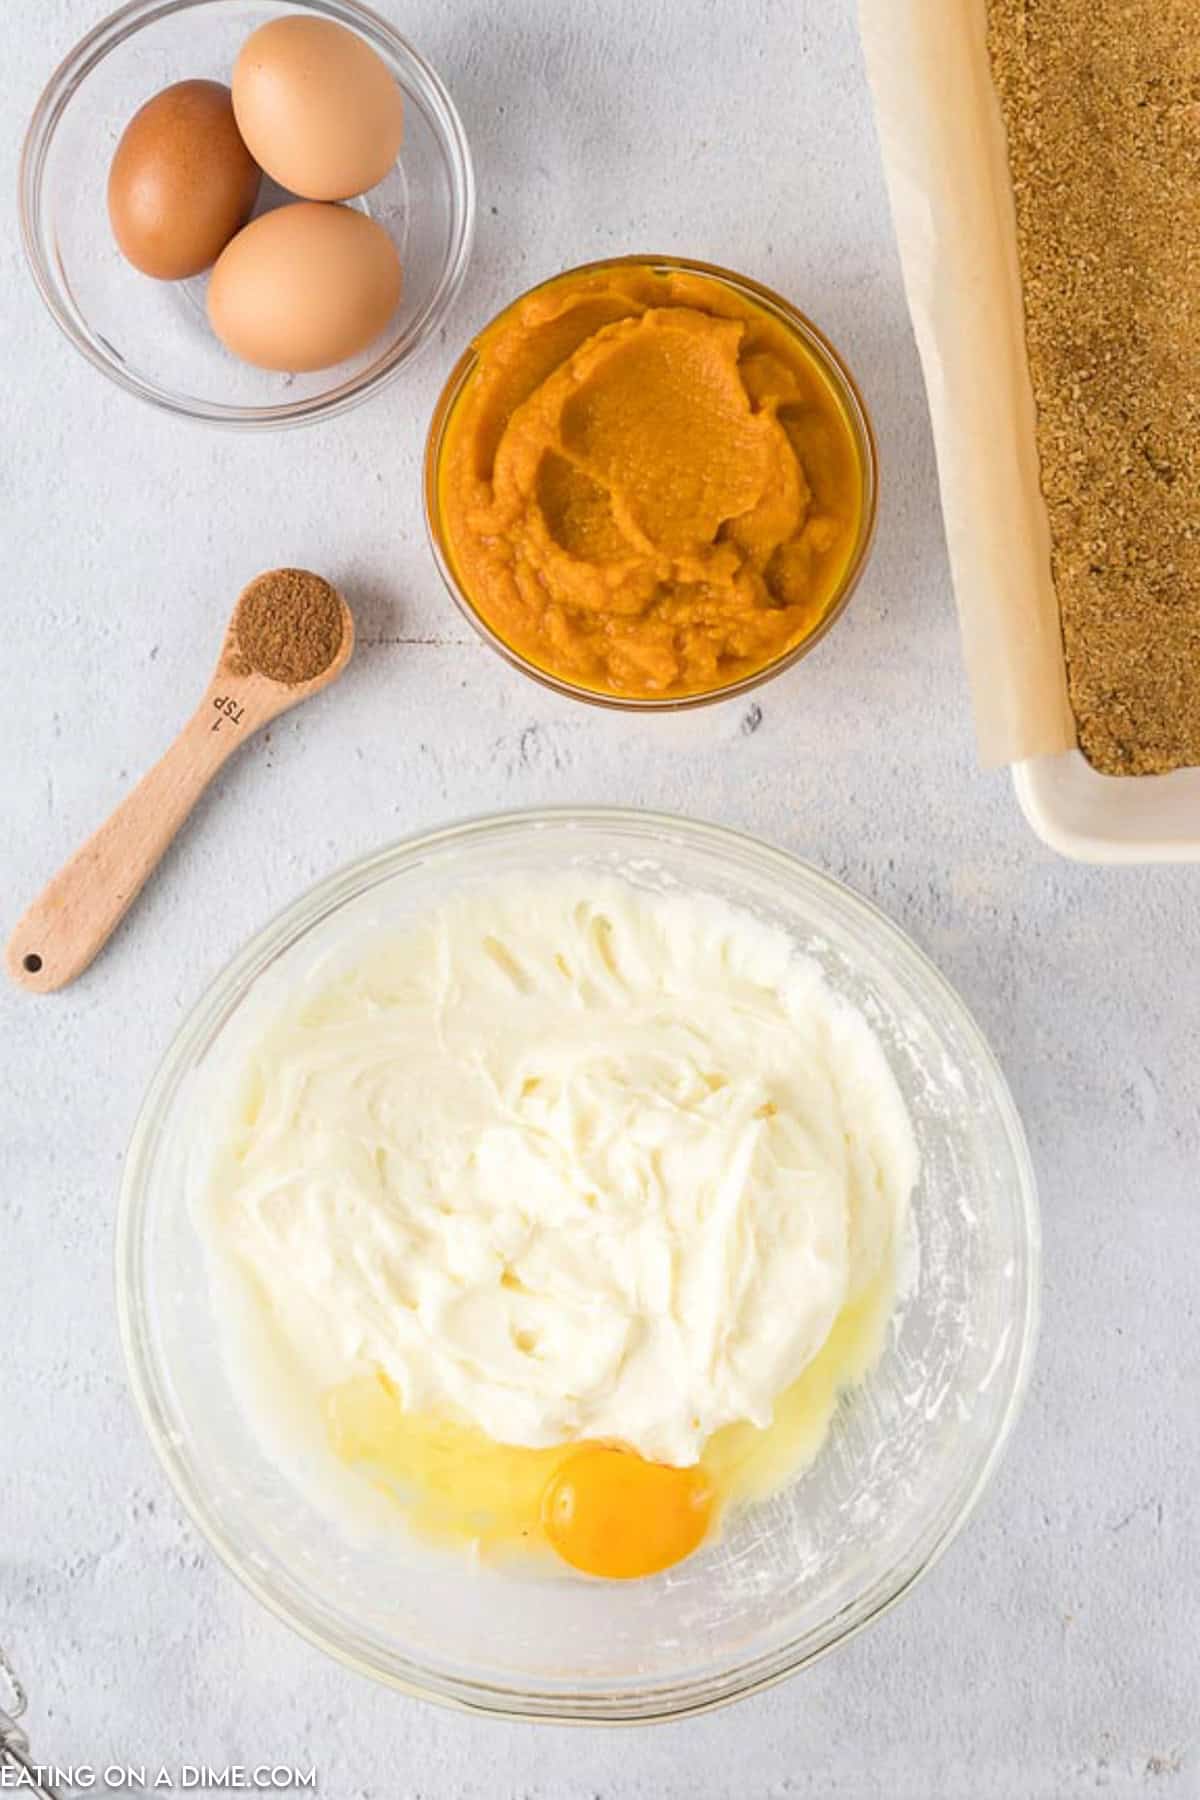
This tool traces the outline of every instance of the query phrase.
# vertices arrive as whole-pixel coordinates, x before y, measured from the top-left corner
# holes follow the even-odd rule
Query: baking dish
[[[1033,397],[1027,362],[1011,181],[986,46],[986,0],[964,0],[949,31],[941,11],[919,0],[859,0],[860,25],[905,284],[928,394],[947,540],[984,762],[1011,764],[1017,798],[1032,829],[1053,851],[1093,863],[1200,861],[1200,769],[1118,779],[1095,771],[1077,748],[1067,693],[1058,604],[1051,575],[1049,526],[1040,486]]]
[[[1028,759],[1013,766],[1013,782],[1022,811],[1034,831],[1051,848],[1064,856],[1098,864],[1184,862],[1200,861],[1200,769],[1179,769],[1168,774],[1121,778],[1104,775],[1092,767],[1077,749],[1057,755]]]

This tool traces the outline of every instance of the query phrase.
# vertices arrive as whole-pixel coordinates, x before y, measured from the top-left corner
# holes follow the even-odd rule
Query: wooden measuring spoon
[[[318,582],[328,594],[328,584],[302,571],[279,570],[257,577],[242,593],[230,621],[214,675],[197,708],[167,752],[59,872],[23,916],[8,942],[5,960],[10,979],[31,991],[48,992],[66,985],[86,969],[114,931],[211,780],[230,756],[260,727],[327,687],[341,674],[354,648],[353,617],[341,596],[334,594],[341,616],[342,635],[330,662],[310,679],[287,683],[252,667],[248,645],[239,638],[238,617],[243,604],[262,600],[263,585],[278,579]]]

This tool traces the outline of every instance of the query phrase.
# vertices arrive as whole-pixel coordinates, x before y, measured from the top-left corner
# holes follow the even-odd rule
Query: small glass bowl
[[[356,0],[132,0],[85,36],[54,72],[36,107],[23,146],[19,181],[22,238],[35,281],[56,322],[89,362],[128,391],[175,415],[241,428],[274,427],[308,422],[344,411],[388,383],[443,320],[464,278],[473,236],[475,205],[472,165],[463,126],[440,78],[390,25]],[[362,35],[386,63],[405,97],[405,139],[399,159],[382,182],[351,204],[379,221],[397,244],[404,270],[403,300],[386,333],[358,355],[328,370],[296,375],[264,370],[241,362],[225,349],[208,325],[205,306],[208,273],[180,282],[156,281],[128,265],[114,243],[105,200],[108,171],[119,137],[135,111],[164,86],[187,78],[208,78],[228,84],[239,49],[251,32],[272,19],[297,13],[333,20]],[[288,198],[264,176],[258,213]]]
[[[679,697],[620,696],[570,682],[522,655],[493,630],[476,609],[456,574],[441,510],[439,491],[440,466],[450,420],[478,364],[477,339],[472,341],[453,368],[435,407],[427,440],[424,474],[426,524],[434,556],[447,590],[478,634],[510,664],[554,692],[603,707],[629,711],[678,711],[735,698],[782,673],[807,655],[827,634],[844,611],[868,561],[874,536],[878,501],[878,453],[872,422],[854,379],[833,345],[805,315],[775,292],[749,278],[719,266],[691,259],[642,253],[596,261],[550,277],[516,298],[484,328],[486,332],[532,295],[566,278],[639,267],[660,274],[683,272],[706,276],[772,315],[804,345],[840,403],[853,438],[862,475],[862,499],[857,536],[843,576],[818,624],[801,642],[761,668],[733,682]]]
[[[413,1693],[497,1716],[584,1722],[646,1722],[707,1710],[791,1674],[869,1624],[910,1589],[958,1533],[995,1468],[1025,1391],[1037,1332],[1040,1239],[1035,1184],[1022,1129],[1001,1071],[963,1004],[925,956],[865,899],[789,855],[735,832],[653,813],[587,808],[538,811],[471,821],[388,847],[327,878],[281,913],[219,975],[180,1028],[144,1101],[124,1168],[116,1248],[119,1320],[133,1391],[153,1444],[184,1506],[228,1568],[278,1617],[346,1665]],[[301,1487],[246,1420],[190,1204],[209,1162],[210,1098],[262,1024],[321,960],[385,925],[423,917],[453,894],[518,875],[535,884],[564,870],[626,879],[653,892],[713,894],[784,930],[877,1032],[909,1110],[922,1162],[894,1311],[881,1359],[862,1385],[843,1394],[821,1454],[773,1496],[730,1515],[721,1534],[683,1564],[642,1582],[605,1582],[525,1564],[497,1565],[421,1545],[392,1514],[359,1532]]]

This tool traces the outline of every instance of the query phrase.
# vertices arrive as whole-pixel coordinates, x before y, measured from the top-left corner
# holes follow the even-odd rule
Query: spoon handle
[[[50,882],[19,921],[8,942],[4,959],[12,981],[33,992],[49,992],[68,984],[89,966],[128,910],[211,779],[248,733],[233,719],[215,711],[212,693],[208,693],[170,748]]]

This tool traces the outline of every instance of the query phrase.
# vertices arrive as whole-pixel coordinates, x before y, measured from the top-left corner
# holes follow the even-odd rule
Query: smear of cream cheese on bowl
[[[726,1427],[770,1428],[782,1397],[831,1357],[839,1324],[886,1298],[918,1164],[905,1106],[874,1032],[781,930],[711,896],[646,891],[618,878],[579,873],[469,887],[419,919],[376,933],[294,992],[248,1048],[225,1112],[211,1121],[216,1146],[199,1206],[210,1257],[251,1295],[286,1357],[291,1385],[317,1408],[350,1394],[361,1426],[363,1393],[396,1419],[418,1420],[445,1456],[447,1443],[511,1449],[521,1472],[520,1454],[616,1444],[654,1465],[691,1469]],[[846,1342],[845,1370],[830,1367],[827,1387],[860,1374]],[[474,1465],[464,1453],[455,1479],[460,1488]],[[408,1456],[409,1478],[430,1463]]]

